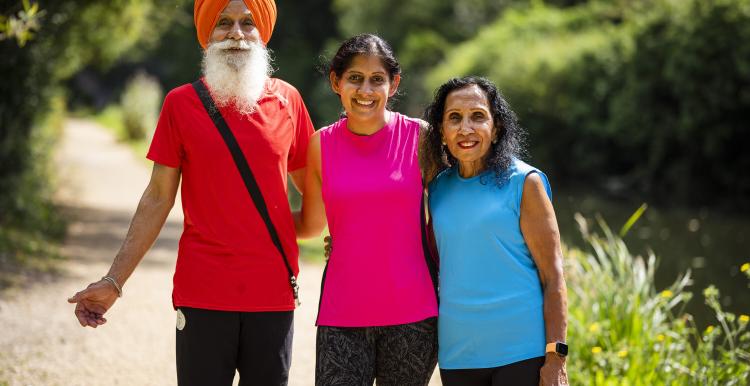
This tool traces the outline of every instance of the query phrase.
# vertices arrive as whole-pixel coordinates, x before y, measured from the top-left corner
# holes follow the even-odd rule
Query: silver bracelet
[[[118,293],[118,297],[122,297],[122,289],[121,287],[113,277],[109,276],[105,276],[101,279],[110,283],[114,286]]]

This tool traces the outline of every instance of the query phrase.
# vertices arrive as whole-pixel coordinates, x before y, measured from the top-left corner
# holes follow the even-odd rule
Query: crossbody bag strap
[[[289,281],[293,294],[294,299],[297,306],[301,304],[299,298],[299,287],[297,281],[282,245],[276,229],[272,222],[265,202],[256,180],[240,147],[236,139],[214,102],[207,88],[200,79],[191,84],[196,91],[204,107],[221,135],[231,154],[248,192],[266,226],[273,243],[282,257],[289,276]]]
[[[420,208],[421,233],[423,252],[428,269],[432,282],[436,298],[439,303],[439,272],[438,259],[430,245],[429,229],[426,218],[426,212],[429,207],[425,199],[425,195],[423,192]]]

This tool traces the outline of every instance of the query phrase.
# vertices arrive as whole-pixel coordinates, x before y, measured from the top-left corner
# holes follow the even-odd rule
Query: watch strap
[[[555,353],[561,356],[567,356],[567,346],[565,343],[557,342],[552,342],[547,344],[545,349],[545,353]]]

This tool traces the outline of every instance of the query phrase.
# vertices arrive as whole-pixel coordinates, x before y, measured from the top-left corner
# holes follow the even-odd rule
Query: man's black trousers
[[[178,311],[184,315],[184,325],[178,322],[176,333],[176,353],[178,386],[231,386],[236,370],[240,376],[239,386],[268,386],[287,385],[289,369],[291,364],[291,354],[293,331],[293,311],[273,312],[232,312],[180,307]]]

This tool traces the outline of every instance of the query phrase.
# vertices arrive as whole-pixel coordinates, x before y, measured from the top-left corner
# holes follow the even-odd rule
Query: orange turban
[[[213,30],[220,15],[229,2],[229,0],[195,0],[194,7],[194,22],[196,27],[198,39],[202,47],[206,48]],[[265,45],[269,41],[275,25],[277,14],[276,6],[274,0],[243,0],[250,11],[254,22],[262,40]]]

